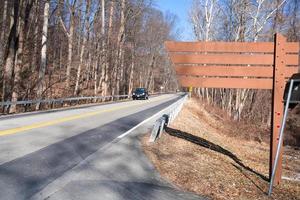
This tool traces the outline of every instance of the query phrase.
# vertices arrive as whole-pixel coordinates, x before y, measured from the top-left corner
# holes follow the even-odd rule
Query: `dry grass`
[[[171,136],[167,134],[165,134],[154,144],[148,144],[149,135],[145,136],[142,141],[146,153],[163,177],[167,179],[183,189],[216,199],[269,199],[266,195],[268,188],[268,182],[264,180],[259,176],[252,172],[244,168],[229,157],[223,154],[201,146],[180,138]],[[197,101],[192,99],[186,104],[178,117],[173,124],[172,128],[182,131],[207,140],[215,144],[220,146],[234,154],[241,160],[243,164],[263,176],[268,176],[268,171],[269,146],[266,142],[252,140],[235,135],[225,134],[221,131],[228,132],[231,126],[224,123],[223,117],[208,112]],[[282,184],[274,188],[273,199],[300,199],[300,182],[283,180]],[[300,174],[300,152],[286,146],[284,160],[284,176],[295,177]],[[254,134],[252,131],[246,134]]]

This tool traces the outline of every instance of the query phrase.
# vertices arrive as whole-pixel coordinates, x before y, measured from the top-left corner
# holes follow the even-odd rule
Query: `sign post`
[[[279,139],[279,135],[284,108],[283,100],[285,83],[285,71],[284,73],[286,62],[285,64],[285,59],[286,55],[285,46],[286,40],[282,35],[276,34],[275,38],[274,53],[275,51],[274,58],[274,64],[273,87],[273,91],[272,114],[271,135],[270,150],[271,148],[270,155],[269,177],[271,177],[275,159],[276,152],[278,145]],[[282,171],[282,148],[281,148],[278,159],[278,163],[276,173],[274,177],[274,185],[279,184],[281,179]]]

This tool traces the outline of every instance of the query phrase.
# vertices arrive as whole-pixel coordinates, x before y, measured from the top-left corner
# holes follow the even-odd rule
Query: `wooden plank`
[[[257,67],[233,66],[227,67],[223,66],[180,66],[176,65],[175,68],[177,74],[180,75],[202,76],[230,76],[255,77],[273,77],[273,67]]]
[[[252,53],[250,52],[263,53],[274,53],[274,43],[272,42],[255,42],[257,43],[249,42],[182,42],[168,41],[164,43],[166,47],[169,52],[225,52],[223,53],[233,52],[237,53],[238,52],[242,52],[246,53],[247,52]],[[299,43],[297,42],[288,42],[290,43],[286,43],[286,52],[289,53],[298,53],[299,51]]]
[[[240,88],[259,89],[272,89],[272,79],[254,79],[234,78],[205,78],[201,77],[185,76],[178,76],[179,81],[181,85],[181,86],[186,87],[209,88]]]
[[[285,45],[286,53],[299,53],[300,49],[299,51],[300,46],[299,42],[289,42],[284,44],[287,44]]]
[[[274,53],[274,43],[272,42],[255,42],[257,43],[249,42],[182,42],[168,41],[164,43],[166,47],[169,52],[228,52],[247,52],[268,53]]]
[[[268,77],[272,78],[273,76],[273,67],[269,67],[253,66],[249,67],[245,66],[195,66],[188,66],[176,65],[175,68],[176,74],[180,75],[201,76],[220,76],[225,77],[223,76],[236,77],[240,76],[243,77]],[[298,72],[298,67],[286,67],[285,70],[285,77],[289,77],[293,74]]]
[[[299,67],[286,67],[285,70],[285,77],[289,77],[288,78],[292,76],[293,74],[298,73],[299,73],[299,69],[300,71]]]
[[[227,65],[225,64],[240,65],[273,65],[274,61],[274,59],[273,55],[267,55],[269,54],[261,55],[256,54],[252,55],[232,54],[217,54],[213,55],[211,54],[207,55],[203,54],[170,54],[171,59],[174,64],[220,64]],[[286,63],[288,65],[298,65],[298,55],[286,55],[287,58]]]
[[[232,64],[239,65],[243,64],[248,65],[246,64],[253,65],[273,65],[273,55],[227,55],[221,54],[217,55],[189,54],[176,54],[178,55],[171,54],[170,56],[173,63],[176,64]]]
[[[298,66],[299,64],[299,55],[285,55],[285,64],[287,65],[291,65]]]

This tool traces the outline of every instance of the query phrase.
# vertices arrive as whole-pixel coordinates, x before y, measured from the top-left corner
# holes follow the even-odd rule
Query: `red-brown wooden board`
[[[272,42],[255,42],[257,43],[249,42],[182,42],[166,41],[165,45],[169,53],[176,52],[211,52],[234,53],[274,53],[274,43]],[[285,52],[290,53],[298,53],[299,51],[299,43],[293,42],[295,43],[287,43],[286,45],[287,51]]]
[[[258,79],[237,78],[210,78],[196,77],[182,76],[178,76],[180,84],[185,87],[207,88],[222,88],[249,89],[272,89],[273,80],[264,78]]]
[[[249,52],[268,53],[273,53],[274,51],[274,44],[271,42],[248,43],[236,42],[177,42],[169,41],[165,43],[165,44],[169,52],[221,52],[225,53],[232,52]]]
[[[176,65],[175,68],[176,74],[180,75],[201,76],[219,76],[224,77],[222,76],[233,77],[268,77],[272,78],[273,76],[273,67],[263,67],[253,66],[249,67],[245,66],[186,66]],[[285,70],[285,77],[291,77],[291,75],[298,72],[298,67],[286,67]]]
[[[274,63],[274,56],[270,54],[255,54],[251,55],[239,54],[233,55],[235,54],[206,54],[208,55],[202,54],[170,54],[170,57],[173,62],[177,64],[209,64],[230,65],[242,65],[240,64],[247,65],[273,65]],[[298,55],[286,55],[286,65],[297,65],[298,63],[298,59],[299,59]]]

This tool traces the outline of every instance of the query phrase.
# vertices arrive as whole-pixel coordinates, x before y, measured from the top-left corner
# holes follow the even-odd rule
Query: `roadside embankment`
[[[207,110],[196,99],[190,99],[185,105],[177,118],[157,142],[152,144],[148,143],[149,134],[142,138],[143,147],[145,152],[162,176],[179,187],[185,190],[194,192],[215,199],[269,199],[266,193],[268,189],[269,144],[265,140],[257,139],[255,130],[251,129],[248,131],[241,129],[243,135],[249,135],[249,137],[242,137],[236,134],[229,134],[231,125],[225,124],[223,120]],[[283,169],[283,176],[293,180],[288,180],[284,179],[280,185],[275,187],[273,191],[272,199],[300,199],[300,182],[293,179],[300,179],[300,151],[295,148],[285,146]],[[236,131],[233,126],[231,131],[236,132]]]

